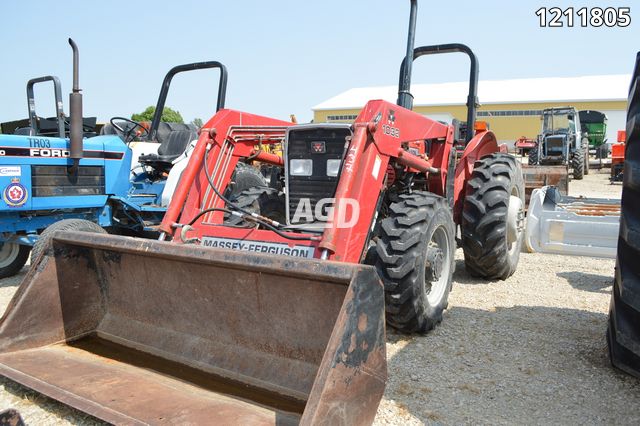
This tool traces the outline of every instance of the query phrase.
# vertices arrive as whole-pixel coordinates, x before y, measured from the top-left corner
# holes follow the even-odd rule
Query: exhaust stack
[[[69,97],[70,101],[70,158],[73,159],[73,171],[77,169],[79,162],[83,155],[83,126],[82,95],[79,86],[79,52],[76,44],[70,37],[68,41],[73,51],[73,87]]]
[[[412,71],[412,66],[414,58],[414,53],[415,35],[417,16],[417,0],[411,0],[411,4],[409,26],[408,32],[407,49],[405,59],[406,66],[401,74],[399,88],[397,104],[402,107],[411,110],[413,106],[413,97],[410,92]]]

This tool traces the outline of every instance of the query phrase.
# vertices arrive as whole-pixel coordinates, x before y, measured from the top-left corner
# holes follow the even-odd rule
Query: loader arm
[[[374,100],[367,103],[353,124],[354,134],[347,150],[340,179],[335,196],[334,218],[349,218],[351,213],[346,210],[349,203],[344,200],[353,199],[358,201],[359,209],[359,220],[351,227],[339,227],[337,223],[330,223],[324,233],[319,247],[327,252],[325,256],[329,259],[356,263],[360,261],[374,221],[377,216],[378,201],[385,184],[387,168],[391,159],[398,163],[418,172],[429,173],[429,181],[430,191],[440,195],[444,195],[447,170],[447,160],[453,141],[453,130],[448,126],[430,119],[422,115],[383,100]],[[430,146],[430,152],[409,146],[413,142],[420,142],[419,146]]]

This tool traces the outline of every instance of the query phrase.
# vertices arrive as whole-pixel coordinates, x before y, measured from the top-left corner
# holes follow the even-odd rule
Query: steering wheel
[[[133,120],[127,118],[121,117],[114,117],[110,119],[110,124],[121,134],[123,138],[125,143],[132,142],[137,137],[144,137],[149,134],[149,130],[142,124]],[[118,121],[122,121],[131,125],[123,127],[115,122]],[[135,132],[133,132],[137,129],[140,129]]]

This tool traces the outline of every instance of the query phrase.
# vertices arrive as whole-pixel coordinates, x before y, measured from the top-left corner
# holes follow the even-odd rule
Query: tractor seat
[[[181,155],[186,149],[190,142],[198,138],[198,134],[195,128],[189,125],[181,125],[182,129],[172,130],[166,133],[158,131],[157,138],[160,143],[157,154],[140,155],[139,162],[145,165],[152,167],[158,171],[169,171],[172,165],[172,161]],[[170,123],[176,128],[175,123]]]

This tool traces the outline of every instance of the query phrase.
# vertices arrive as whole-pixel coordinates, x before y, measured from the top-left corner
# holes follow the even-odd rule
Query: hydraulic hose
[[[320,239],[317,237],[293,236],[280,231],[277,227],[282,225],[278,222],[248,211],[236,205],[218,191],[209,172],[208,164],[207,160],[209,151],[207,150],[204,157],[204,170],[209,185],[216,195],[230,207],[242,213],[245,218],[252,220],[264,226],[282,237],[290,240],[309,241],[315,241]],[[206,209],[199,213],[190,223],[191,226],[196,220],[207,212],[207,210],[214,211],[228,211],[232,214],[235,214],[227,209],[217,209]]]

